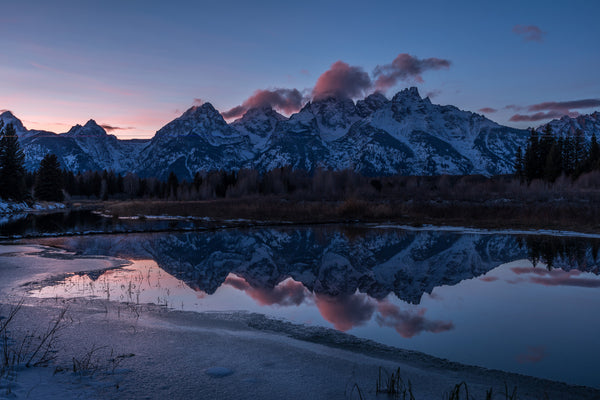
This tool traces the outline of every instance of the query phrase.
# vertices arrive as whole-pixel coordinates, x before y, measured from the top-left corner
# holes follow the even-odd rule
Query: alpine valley
[[[525,148],[529,131],[502,126],[476,113],[461,110],[453,106],[432,104],[429,98],[422,98],[414,87],[399,92],[390,100],[378,92],[358,101],[330,97],[309,102],[298,112],[287,118],[270,108],[249,109],[243,117],[229,124],[210,103],[192,107],[159,130],[152,139],[120,140],[107,132],[93,120],[60,134],[44,131],[29,130],[10,112],[4,112],[0,117],[5,123],[13,123],[25,154],[25,167],[35,171],[46,153],[55,153],[63,168],[77,172],[92,170],[111,170],[117,173],[133,172],[142,177],[166,178],[172,170],[180,179],[191,180],[196,172],[221,169],[230,170],[249,168],[266,171],[285,166],[310,171],[320,168],[339,170],[351,169],[368,176],[399,174],[403,175],[472,174],[494,175],[512,172],[518,147]],[[582,129],[587,139],[600,129],[600,113],[554,121],[550,125],[556,130]]]

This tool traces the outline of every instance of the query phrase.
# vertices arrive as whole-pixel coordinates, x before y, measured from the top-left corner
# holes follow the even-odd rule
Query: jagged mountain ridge
[[[343,229],[317,227],[307,228],[282,228],[157,234],[85,236],[49,239],[50,243],[81,254],[113,256],[132,259],[153,259],[161,268],[183,281],[191,288],[212,294],[223,284],[230,273],[242,277],[254,288],[270,290],[288,278],[292,278],[314,293],[335,296],[353,295],[357,290],[376,299],[384,299],[390,292],[409,303],[418,304],[423,294],[432,292],[435,287],[457,284],[461,281],[478,277],[504,263],[526,258],[530,252],[516,235],[463,234],[435,231],[405,231],[390,229],[367,229],[347,235]],[[578,257],[568,254],[555,258],[553,265],[566,271],[576,268],[598,274],[598,264],[593,246],[579,248]]]
[[[124,173],[135,169],[138,153],[146,141],[139,141],[119,140],[116,136],[107,134],[106,130],[97,124],[94,120],[90,120],[84,125],[75,125],[67,133],[57,134],[52,132],[36,130],[29,130],[24,127],[21,121],[10,112],[6,111],[0,115],[0,119],[7,123],[12,123],[15,128],[25,155],[25,169],[32,171],[37,169],[43,157],[49,153],[55,154],[63,168],[77,172],[106,169]]]
[[[358,290],[376,299],[382,299],[391,293],[410,303],[419,304],[423,293],[431,293],[434,288],[441,285],[452,285],[483,274],[505,262],[526,257],[526,250],[520,247],[515,236],[467,235],[439,232],[410,232],[391,230],[367,230],[349,240],[343,231],[324,228],[283,228],[279,229],[229,230],[212,232],[130,235],[118,238],[110,236],[58,238],[52,240],[52,244],[86,255],[103,255],[137,259],[151,258],[163,269],[186,283],[189,287],[211,294],[223,284],[230,273],[243,277],[253,288],[272,289],[288,277],[300,282],[310,291],[330,296],[351,295]]]
[[[422,98],[415,87],[397,93],[391,100],[378,92],[358,101],[330,97],[309,102],[298,112],[287,118],[267,107],[251,109],[241,118],[229,124],[210,103],[193,107],[160,129],[151,140],[124,141],[109,134],[92,120],[83,126],[77,125],[64,134],[27,130],[17,118],[5,111],[0,117],[15,125],[26,156],[26,169],[35,170],[46,153],[55,153],[63,166],[75,172],[106,169],[119,173],[134,172],[141,176],[165,179],[172,170],[181,179],[191,179],[196,172],[204,170],[254,168],[263,171],[285,166],[312,171],[317,168],[350,169],[370,176],[398,174],[409,175],[460,174],[478,174],[490,175],[512,172],[517,147],[524,147],[529,135],[527,131],[502,126],[478,114],[460,110],[456,107],[432,104],[429,98]],[[549,125],[558,130],[583,129],[587,138],[600,129],[600,118],[598,112],[590,115],[552,121]]]
[[[549,126],[551,130],[554,134],[561,134],[574,135],[577,130],[581,130],[586,140],[590,141],[593,134],[596,134],[597,138],[600,134],[600,112],[597,111],[588,115],[580,115],[576,117],[563,116],[562,118],[553,120],[547,124],[541,125],[537,130],[540,134],[544,132],[546,126]]]

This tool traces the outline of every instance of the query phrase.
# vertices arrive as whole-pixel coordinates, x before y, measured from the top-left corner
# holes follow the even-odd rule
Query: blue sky
[[[499,123],[519,127],[536,126],[561,113],[589,113],[600,109],[600,54],[598,50],[600,1],[515,1],[493,2],[467,1],[371,1],[311,1],[293,2],[267,1],[246,2],[150,1],[31,1],[4,3],[0,13],[0,109],[12,110],[29,128],[63,131],[90,118],[108,126],[124,128],[110,131],[120,137],[147,137],[199,100],[208,101],[223,112],[244,103],[256,90],[297,89],[309,99],[320,76],[339,60],[366,73],[375,82],[375,67],[389,65],[402,53],[416,60],[436,59],[449,61],[449,67],[426,69],[417,75],[401,73],[393,85],[385,88],[388,96],[405,87],[418,86],[422,95],[430,94],[434,103],[451,104],[470,111],[486,110],[485,115]],[[560,102],[587,100],[569,105]],[[530,107],[552,102],[548,107]]]

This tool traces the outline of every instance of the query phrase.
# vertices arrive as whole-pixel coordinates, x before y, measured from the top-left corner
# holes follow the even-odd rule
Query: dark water
[[[200,221],[195,221],[183,219],[162,220],[156,219],[132,218],[128,219],[120,218],[108,218],[89,211],[67,211],[63,212],[36,214],[22,214],[6,218],[0,218],[0,239],[43,236],[48,235],[83,234],[109,232],[136,232],[159,231],[179,229],[194,229],[200,225]]]
[[[81,255],[102,255],[125,258],[134,262],[129,267],[90,274],[76,273],[33,294],[42,297],[96,297],[125,302],[162,304],[172,308],[196,311],[247,310],[303,324],[328,327],[391,345],[416,350],[455,361],[579,384],[600,387],[597,371],[600,349],[597,343],[600,333],[600,281],[597,257],[599,241],[590,239],[504,235],[464,234],[435,231],[411,231],[340,226],[246,229],[234,229],[212,232],[201,232],[101,235],[36,239],[35,243],[58,246]]]

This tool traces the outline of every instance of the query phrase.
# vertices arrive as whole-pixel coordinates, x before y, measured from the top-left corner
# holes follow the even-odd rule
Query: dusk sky
[[[394,1],[257,1],[253,2],[115,1],[96,2],[33,0],[3,3],[0,13],[0,110],[10,110],[29,128],[63,132],[92,118],[121,138],[148,137],[191,106],[206,101],[233,119],[250,106],[272,104],[287,116],[305,101],[321,94],[336,93],[358,98],[381,89],[388,97],[407,86],[417,86],[422,96],[429,95],[434,103],[451,104],[465,110],[480,112],[498,123],[516,127],[537,126],[563,114],[590,113],[600,109],[600,1],[430,1],[416,2]]]

